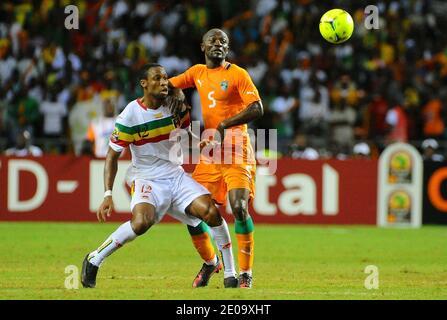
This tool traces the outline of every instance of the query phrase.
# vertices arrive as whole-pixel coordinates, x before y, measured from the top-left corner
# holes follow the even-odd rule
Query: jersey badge
[[[112,132],[111,137],[112,141],[116,141],[119,140],[119,130],[115,127],[114,131]]]
[[[229,81],[225,80],[221,82],[220,85],[221,89],[224,91],[226,91],[228,88],[228,82]]]

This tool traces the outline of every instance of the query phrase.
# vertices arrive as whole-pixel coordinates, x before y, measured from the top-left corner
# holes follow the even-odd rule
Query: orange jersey
[[[258,92],[247,71],[234,64],[226,63],[225,66],[211,69],[202,64],[195,65],[182,74],[169,79],[172,85],[182,89],[194,87],[198,90],[201,102],[204,125],[205,129],[216,129],[222,121],[236,115],[252,103],[261,100]],[[192,177],[208,189],[218,204],[225,204],[228,190],[239,188],[250,189],[250,198],[254,198],[255,188],[255,171],[256,165],[255,158],[247,131],[247,124],[231,127],[233,137],[240,137],[244,140],[239,142],[233,138],[224,140],[224,149],[231,147],[233,157],[238,155],[242,163],[233,160],[232,164],[211,164],[206,161],[205,157],[201,157],[200,163],[196,167]]]
[[[170,79],[169,80],[173,86],[183,89],[195,87],[199,92],[202,108],[202,112],[205,129],[216,129],[221,122],[239,113],[249,105],[254,102],[261,100],[257,89],[253,83],[247,71],[236,65],[227,62],[225,66],[221,66],[217,68],[211,69],[202,64],[198,64],[193,66],[183,73]],[[232,129],[239,129],[246,133],[247,131],[247,124],[233,127]]]

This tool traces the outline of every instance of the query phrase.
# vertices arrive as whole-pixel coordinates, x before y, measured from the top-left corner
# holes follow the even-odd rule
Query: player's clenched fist
[[[109,197],[105,197],[98,210],[97,211],[97,215],[98,221],[103,222],[107,221],[106,220],[106,218],[110,217],[114,207],[113,201],[111,196],[107,196]]]

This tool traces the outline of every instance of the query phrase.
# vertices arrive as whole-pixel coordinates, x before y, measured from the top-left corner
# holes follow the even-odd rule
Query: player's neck
[[[219,67],[223,67],[225,65],[226,61],[225,59],[214,59],[206,58],[206,64],[207,68],[214,69]]]
[[[157,109],[163,104],[164,100],[165,99],[159,99],[147,94],[144,94],[143,98],[140,99],[140,101],[146,108],[151,109]]]

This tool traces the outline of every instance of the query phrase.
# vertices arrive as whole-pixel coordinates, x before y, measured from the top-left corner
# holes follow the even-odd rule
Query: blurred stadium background
[[[214,293],[216,298],[241,299],[358,298],[446,298],[445,226],[425,226],[418,230],[382,230],[373,226],[378,223],[377,212],[379,157],[387,146],[395,142],[404,142],[415,147],[423,158],[423,179],[416,187],[421,195],[423,224],[447,224],[447,178],[444,161],[447,150],[447,2],[431,0],[367,1],[258,0],[126,1],[62,1],[4,1],[0,3],[0,191],[0,221],[95,221],[94,209],[102,195],[102,157],[115,117],[129,101],[142,95],[136,78],[140,67],[148,62],[159,62],[172,76],[203,60],[200,44],[202,35],[211,27],[223,28],[230,37],[229,61],[246,68],[260,92],[265,110],[265,116],[250,127],[278,130],[278,150],[257,154],[278,159],[278,171],[275,180],[259,179],[258,200],[254,205],[259,241],[257,257],[260,269],[253,294]],[[32,223],[1,222],[0,227],[0,271],[7,276],[0,283],[0,298],[94,298],[92,293],[74,294],[63,291],[64,269],[67,264],[79,265],[86,251],[101,241],[116,225]],[[159,229],[123,254],[111,258],[103,279],[106,288],[98,296],[114,299],[113,290],[118,287],[124,294],[119,298],[211,298],[205,293],[195,294],[188,290],[166,291],[155,272],[144,278],[155,257],[187,265],[179,274],[169,263],[160,266],[174,288],[189,286],[190,271],[200,265],[182,225],[161,225],[154,228]],[[352,38],[343,45],[330,45],[319,34],[318,24],[322,13],[333,8],[343,8],[354,16],[355,28]],[[377,292],[365,291],[363,269],[370,263],[386,267],[384,286]],[[49,184],[42,195],[36,191],[42,180],[34,167],[13,164],[20,156],[41,165],[48,175]],[[67,5],[75,5],[79,11],[79,29],[67,30],[64,25]],[[379,29],[368,30],[364,24],[368,4],[379,8]],[[192,119],[201,120],[199,97],[195,91],[187,90],[186,95],[193,108]],[[142,252],[135,277],[126,273],[133,265],[129,259]],[[178,257],[169,244],[173,237],[183,244]],[[162,243],[164,255],[156,250],[143,251],[158,242]],[[281,273],[293,274],[293,283],[285,285]],[[40,267],[36,273],[26,266],[19,266],[23,260]],[[302,189],[291,201],[286,193],[297,187]],[[409,212],[411,205],[405,199],[397,209]],[[280,243],[290,243],[295,250],[280,250]],[[305,228],[301,224],[328,224],[333,226]],[[126,211],[128,200],[125,195],[118,210]],[[315,186],[302,180],[302,175],[310,176]],[[25,253],[10,256],[22,246],[26,247]],[[144,283],[127,288],[129,280]],[[129,216],[117,214],[114,221],[121,221]],[[312,241],[307,252],[300,244]],[[60,179],[78,182],[58,185]],[[213,278],[212,289],[222,284]],[[352,224],[371,225],[367,227],[347,227]],[[268,241],[271,233],[276,241]],[[274,226],[270,223],[292,224]],[[149,296],[144,293],[154,287]]]
[[[2,1],[0,8],[0,77],[1,151],[14,146],[18,129],[27,129],[31,134],[33,142],[46,153],[73,153],[77,155],[92,152],[82,142],[86,136],[89,122],[102,113],[102,105],[108,98],[118,112],[139,93],[135,72],[145,63],[156,61],[165,66],[170,75],[174,75],[203,60],[199,46],[203,33],[211,27],[223,27],[229,34],[232,43],[229,60],[246,68],[262,94],[266,115],[255,127],[279,129],[280,153],[294,156],[294,147],[303,143],[315,149],[321,158],[350,156],[356,141],[367,141],[375,158],[391,139],[407,140],[420,149],[423,139],[432,137],[438,140],[440,153],[444,154],[446,145],[445,111],[447,67],[446,36],[444,32],[447,22],[447,5],[442,1],[335,1],[331,2],[306,0],[296,1],[263,0],[255,1],[168,1]],[[351,13],[355,21],[355,33],[348,43],[336,46],[323,42],[317,26],[322,12],[334,7],[342,7]],[[401,107],[407,125],[400,137],[393,136],[393,126],[386,121],[387,113],[397,106]],[[381,29],[368,31],[364,26],[365,7],[370,4],[378,5]],[[65,5],[74,4],[79,8],[79,30],[64,29]],[[87,117],[75,117],[80,105],[92,108]],[[193,106],[198,104],[196,95],[190,93]],[[197,111],[193,118],[201,119]]]

